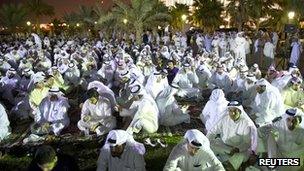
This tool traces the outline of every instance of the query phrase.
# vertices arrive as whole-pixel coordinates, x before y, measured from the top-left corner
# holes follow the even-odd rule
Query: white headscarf
[[[129,145],[135,146],[136,150],[142,155],[144,155],[146,150],[145,149],[144,145],[135,141],[134,139],[127,131],[123,130],[111,130],[108,135],[106,139],[106,140],[105,144],[103,148],[109,148],[110,146],[114,146],[121,145],[125,143]],[[109,142],[109,139],[114,140],[116,141],[113,143]]]
[[[202,144],[201,145],[201,149],[202,147],[205,148],[210,148],[210,143],[207,137],[200,131],[196,129],[193,129],[189,130],[185,133],[184,138],[185,139],[190,143],[194,141],[194,142]]]

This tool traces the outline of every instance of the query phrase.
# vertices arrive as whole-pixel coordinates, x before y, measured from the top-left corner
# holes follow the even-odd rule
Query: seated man
[[[179,71],[173,81],[173,83],[179,84],[178,85],[182,91],[179,92],[184,92],[184,94],[182,94],[178,93],[178,96],[192,98],[192,97],[201,98],[199,89],[194,87],[194,85],[198,84],[199,80],[196,74],[195,67],[190,65],[189,63],[184,63],[183,66],[184,67],[180,70]]]
[[[192,129],[187,131],[182,141],[174,147],[169,157],[163,170],[165,171],[169,171],[173,170],[178,171],[183,171],[202,170],[223,171],[225,170],[222,165],[220,161],[218,160],[213,152],[210,148],[210,144],[208,140],[203,133],[196,129]]]
[[[264,127],[259,128],[259,136],[264,144],[266,148],[265,148],[269,158],[302,158],[299,160],[304,161],[304,129],[303,125],[300,125],[303,120],[303,118],[296,109],[289,109],[280,117],[275,119],[271,124],[263,126]],[[281,170],[302,170],[297,167],[293,166],[293,167],[278,169]],[[300,165],[303,166],[303,162],[300,162]]]
[[[107,98],[103,96],[99,95],[99,94],[96,88],[92,88],[88,90],[88,99],[84,103],[82,107],[81,116],[81,118],[77,125],[78,125],[78,127],[86,136],[90,134],[90,132],[96,132],[97,136],[99,136],[103,135],[107,133],[111,130],[116,127],[116,119],[112,114],[111,101]]]
[[[72,157],[67,155],[61,154],[56,154],[55,150],[50,146],[49,146],[43,145],[45,146],[42,146],[37,149],[33,159],[28,168],[28,171],[74,171],[78,171],[79,169],[77,165],[76,160]]]
[[[284,110],[284,104],[280,93],[278,89],[270,84],[267,80],[263,79],[262,79],[256,82],[256,88],[257,94],[254,101],[251,105],[251,116],[255,119],[255,123],[260,126],[264,125],[271,122],[273,119],[280,116]]]
[[[0,142],[4,139],[9,135],[10,135],[10,123],[8,119],[7,113],[3,105],[0,102]]]
[[[105,171],[107,170],[112,171],[117,170],[128,171],[126,170],[135,171],[145,171],[145,163],[143,155],[145,154],[145,148],[143,144],[136,142],[130,134],[123,130],[111,130],[108,135],[105,144],[100,151],[100,154],[97,163],[97,171]]]
[[[228,73],[225,71],[224,70],[224,66],[220,64],[219,64],[216,69],[216,72],[214,72],[211,78],[211,83],[213,84],[218,88],[219,88],[223,90],[225,94],[229,92],[231,88],[232,82],[231,78],[230,78]]]
[[[303,89],[300,88],[300,86],[302,82],[302,80],[296,77],[293,77],[290,82],[290,86],[283,90],[282,92],[282,96],[285,106],[286,109],[293,108],[297,108],[304,112],[304,93]]]
[[[15,98],[14,98],[16,91],[17,90],[19,86],[20,80],[21,79],[17,72],[14,68],[10,68],[6,73],[6,76],[2,77],[0,81],[0,90],[1,94],[0,97],[1,97],[6,100],[8,100],[9,103],[14,104],[15,102]]]
[[[132,117],[132,120],[127,129],[128,132],[132,134],[133,132],[138,133],[142,130],[147,133],[155,133],[158,129],[159,111],[157,105],[155,101],[151,96],[151,95],[147,93],[141,85],[137,84],[138,85],[134,85],[131,89],[132,96],[132,100],[131,98],[132,103],[130,107],[124,110],[124,116],[128,116]]]
[[[163,90],[168,86],[169,86],[168,81],[166,77],[166,73],[162,70],[160,71],[154,71],[148,78],[145,88],[146,91],[155,99],[159,93]]]
[[[185,122],[190,123],[190,117],[187,113],[182,111],[178,105],[178,104],[174,96],[177,92],[179,88],[178,85],[177,85],[173,83],[169,86],[165,87],[157,96],[155,101],[156,101],[160,114],[160,124],[166,126],[174,126],[181,123]]]
[[[37,113],[34,118],[35,122],[32,126],[32,132],[35,134],[47,134],[51,132],[53,132],[57,137],[63,129],[68,126],[70,121],[67,114],[69,107],[68,99],[64,97],[58,88],[52,88],[51,90],[50,88],[48,95],[42,101],[38,107]]]
[[[211,143],[211,147],[216,155],[218,155],[221,161],[226,163],[228,168],[231,164],[235,170],[237,170],[240,168],[241,164],[247,161],[251,155],[255,154],[257,143],[257,131],[256,127],[251,119],[247,115],[240,104],[235,101],[233,101],[228,104],[228,107],[224,115],[220,121],[211,129],[207,136]]]
[[[223,115],[226,109],[229,102],[226,99],[223,90],[219,89],[214,89],[212,92],[208,102],[206,104],[200,116],[201,119],[205,126],[207,132],[208,132],[213,128]]]

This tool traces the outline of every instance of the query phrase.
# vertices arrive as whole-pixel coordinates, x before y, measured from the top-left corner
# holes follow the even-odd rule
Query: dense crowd
[[[303,166],[304,146],[304,125],[302,121],[304,108],[304,95],[301,72],[298,67],[301,60],[302,46],[298,38],[293,36],[287,48],[279,46],[279,34],[260,31],[253,37],[249,37],[243,32],[216,32],[212,34],[195,33],[190,37],[180,33],[172,35],[167,32],[161,36],[144,32],[142,45],[136,44],[134,35],[125,36],[118,38],[104,39],[102,32],[98,39],[59,36],[55,37],[41,37],[33,33],[29,36],[3,37],[0,43],[0,119],[0,142],[11,134],[10,122],[32,121],[30,128],[31,133],[23,142],[24,144],[44,139],[46,135],[60,136],[65,133],[70,124],[75,124],[85,137],[107,135],[106,142],[102,148],[97,163],[99,170],[145,170],[145,146],[133,139],[133,135],[144,134],[148,136],[158,131],[160,125],[165,126],[170,133],[170,127],[183,123],[192,123],[186,106],[180,106],[176,100],[193,101],[199,103],[204,99],[209,99],[202,111],[200,118],[205,127],[203,132],[196,129],[188,130],[183,139],[172,151],[163,170],[224,170],[228,168],[255,170],[263,170],[256,163],[256,157],[272,158],[301,157]],[[275,57],[282,48],[290,49],[288,69],[276,70]],[[50,160],[39,160],[37,168],[43,168],[45,164],[50,171],[54,167],[46,164],[57,160],[51,149],[45,148],[41,154],[51,154]],[[76,108],[81,108],[77,123],[70,123],[70,113]],[[145,138],[144,144],[154,146],[150,138]],[[156,142],[166,147],[166,145],[161,139]],[[296,170],[301,167],[291,167]]]

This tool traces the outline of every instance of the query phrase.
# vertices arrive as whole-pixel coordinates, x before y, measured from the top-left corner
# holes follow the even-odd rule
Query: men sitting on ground
[[[90,89],[89,89],[87,94],[88,98],[84,103],[82,107],[81,114],[81,118],[78,123],[77,125],[80,130],[87,136],[90,135],[90,131],[96,133],[98,137],[107,133],[116,127],[116,118],[112,115],[113,111],[110,99],[99,94],[97,88],[92,88]]]
[[[275,118],[280,116],[284,110],[284,104],[280,93],[278,89],[270,84],[266,79],[262,79],[256,82],[256,88],[257,94],[254,101],[251,105],[251,115],[257,125],[261,126],[265,124],[269,123]]]
[[[233,101],[228,104],[227,110],[219,122],[208,132],[207,136],[211,143],[211,147],[215,154],[219,156],[220,161],[225,162],[226,167],[230,167],[231,164],[235,170],[239,169],[241,165],[247,161],[251,155],[254,155],[256,150],[257,144],[257,129],[253,122],[247,115],[240,103],[236,102],[237,101]]]
[[[291,79],[290,84],[289,86],[282,91],[282,97],[285,105],[285,109],[293,108],[297,108],[303,112],[304,112],[304,92],[302,88],[299,86],[302,84],[302,80],[299,78],[295,77]]]
[[[163,170],[166,171],[176,170],[176,171],[204,170],[221,171],[225,170],[221,163],[210,148],[210,143],[203,133],[196,129],[192,129],[187,131],[185,135],[183,140],[173,148],[170,155],[167,160],[166,164]]]
[[[159,122],[159,111],[157,105],[155,101],[151,96],[151,95],[146,92],[143,86],[137,84],[133,86],[132,86],[131,90],[132,96],[133,96],[131,101],[133,101],[130,107],[126,110],[123,110],[127,112],[123,115],[126,116],[131,116],[132,120],[127,129],[128,132],[132,134],[133,133],[138,133],[142,130],[146,133],[154,133],[158,130]]]
[[[58,88],[52,88],[51,90],[50,88],[48,95],[42,101],[38,107],[37,113],[34,118],[35,122],[32,126],[32,133],[40,135],[46,134],[53,133],[57,136],[60,135],[61,131],[68,126],[70,122],[69,118],[67,114],[69,107],[68,99],[63,96],[63,95]]]
[[[303,116],[300,115],[300,112],[295,109],[287,109],[285,113],[280,117],[276,118],[271,124],[263,126],[264,127],[259,128],[259,136],[263,141],[260,143],[264,143],[265,149],[268,154],[268,158],[300,158],[300,161],[304,161],[304,128],[301,124],[303,121]],[[300,167],[303,166],[303,162],[299,162],[301,166],[296,167],[296,166],[291,167],[287,168],[286,167],[277,169],[281,170],[301,170]]]
[[[212,92],[208,102],[206,104],[200,116],[201,119],[205,126],[206,131],[209,132],[217,123],[223,115],[226,109],[229,102],[226,100],[225,95],[222,89],[214,89]]]
[[[125,171],[129,170],[140,171],[145,171],[145,163],[144,159],[145,149],[144,145],[135,141],[131,135],[127,132],[123,130],[113,130],[109,132],[106,140],[105,145],[101,148],[99,157],[97,163],[97,171],[105,171],[107,170],[112,171],[116,171],[120,170]]]
[[[4,139],[9,135],[10,135],[10,123],[8,119],[7,113],[4,106],[0,103],[0,142]]]

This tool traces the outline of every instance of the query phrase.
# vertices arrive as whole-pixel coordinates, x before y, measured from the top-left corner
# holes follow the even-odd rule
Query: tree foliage
[[[16,27],[21,26],[25,26],[26,22],[27,11],[22,4],[3,4],[0,9],[0,21],[1,25],[2,25],[9,28],[10,30],[14,30]]]
[[[171,16],[170,24],[174,29],[181,30],[183,27],[185,21],[182,20],[182,16],[185,15],[189,17],[189,6],[188,6],[184,4],[175,3],[175,5],[170,8],[169,7],[169,12]]]
[[[136,39],[137,43],[141,43],[141,36],[145,28],[146,29],[151,29],[156,28],[169,20],[170,17],[163,3],[162,3],[157,0],[131,0],[130,4],[125,3],[121,0],[114,0],[114,7],[111,12],[104,16],[100,16],[99,22],[102,26],[106,25],[111,27],[117,30],[130,30],[136,32]],[[124,21],[128,21],[125,24]]]
[[[195,8],[193,16],[193,22],[197,25],[206,29],[210,31],[215,29],[222,25],[224,21],[223,20],[221,16],[222,13],[224,9],[222,3],[216,0],[195,0],[194,5]]]

